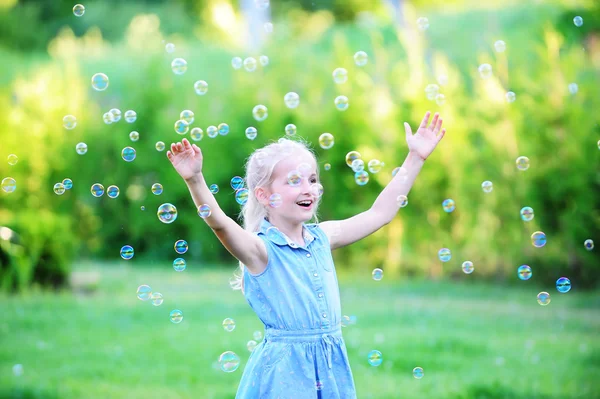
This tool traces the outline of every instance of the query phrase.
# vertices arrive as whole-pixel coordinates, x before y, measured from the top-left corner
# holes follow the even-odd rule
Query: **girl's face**
[[[284,218],[294,222],[304,222],[310,220],[314,214],[318,200],[318,195],[313,184],[318,183],[316,164],[313,158],[310,154],[293,154],[289,157],[282,160],[274,167],[272,178],[273,181],[269,189],[257,188],[257,196],[263,205],[267,206],[269,211],[269,215]],[[279,199],[280,195],[280,201],[273,201]]]

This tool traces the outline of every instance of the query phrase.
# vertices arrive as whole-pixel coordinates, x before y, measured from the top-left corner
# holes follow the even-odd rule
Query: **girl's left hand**
[[[437,145],[444,136],[446,129],[441,129],[442,124],[442,120],[437,112],[432,119],[431,125],[427,126],[431,113],[427,111],[415,135],[413,135],[409,124],[405,122],[406,140],[408,145],[409,151],[414,153],[419,156],[424,160],[431,154]]]

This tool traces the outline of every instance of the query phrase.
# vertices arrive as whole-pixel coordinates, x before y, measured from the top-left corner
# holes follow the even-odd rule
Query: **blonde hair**
[[[245,166],[245,175],[244,180],[249,193],[247,202],[243,206],[239,216],[245,230],[254,233],[260,231],[260,227],[264,218],[268,218],[268,207],[266,207],[259,202],[255,194],[256,187],[269,187],[273,182],[273,171],[278,163],[294,154],[302,153],[303,152],[309,154],[317,165],[317,160],[315,155],[308,143],[302,140],[293,140],[282,138],[275,142],[271,143],[260,149],[254,151],[247,160]],[[243,290],[243,279],[244,265],[239,261],[239,266],[230,282],[232,288],[236,290]],[[320,201],[320,197],[315,204],[315,210],[313,218],[313,223],[318,223],[317,212]],[[319,174],[318,166],[317,168],[317,179]]]

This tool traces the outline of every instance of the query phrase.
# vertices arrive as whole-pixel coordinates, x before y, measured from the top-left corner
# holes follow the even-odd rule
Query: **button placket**
[[[309,272],[312,273],[312,280],[314,285],[315,291],[317,297],[318,309],[320,315],[321,323],[321,328],[326,328],[330,326],[330,322],[328,314],[329,312],[327,301],[325,297],[324,290],[323,281],[318,271],[318,258],[309,252],[306,253],[306,258],[311,258],[314,260],[310,264],[310,268]]]

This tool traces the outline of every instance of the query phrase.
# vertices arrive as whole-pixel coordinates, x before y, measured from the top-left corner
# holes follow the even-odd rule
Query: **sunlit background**
[[[282,137],[305,139],[317,154],[324,193],[318,220],[344,219],[368,209],[408,153],[403,126],[406,120],[415,130],[425,111],[441,112],[448,133],[424,167],[397,218],[374,235],[334,253],[345,319],[344,333],[359,398],[600,398],[600,298],[600,259],[597,246],[600,242],[600,4],[593,0],[460,1],[350,0],[205,0],[89,1],[80,6],[61,0],[0,0],[0,369],[0,398],[233,398],[253,344],[260,341],[263,328],[240,292],[231,290],[229,280],[238,265],[199,216],[185,185],[167,161],[165,147],[185,137],[203,149],[205,176],[223,210],[236,221],[241,208],[230,180],[244,174],[243,165],[252,151]],[[177,220],[163,224],[156,213],[163,203],[177,207]],[[231,370],[218,361],[221,353],[234,351],[240,363]],[[174,249],[177,240],[186,240],[189,249],[181,254]],[[373,362],[372,350],[381,351],[382,363]],[[358,151],[362,166],[346,154]],[[300,104],[291,102],[288,93],[297,93]]]

